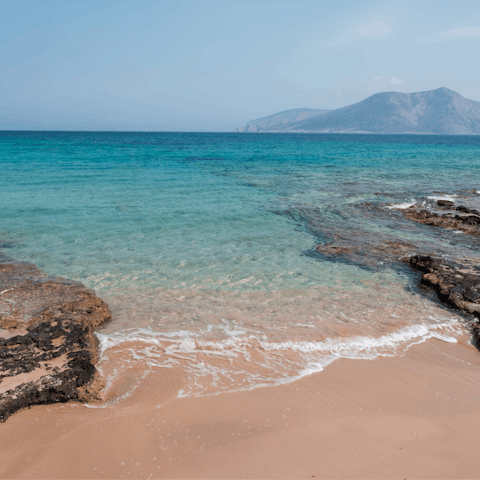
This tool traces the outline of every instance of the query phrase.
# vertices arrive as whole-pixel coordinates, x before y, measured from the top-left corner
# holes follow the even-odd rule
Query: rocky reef
[[[440,301],[452,308],[463,312],[466,316],[466,320],[472,332],[472,342],[480,351],[480,259],[476,258],[452,260],[431,255],[422,255],[414,254],[417,249],[413,244],[399,241],[397,242],[389,241],[377,244],[360,244],[350,245],[344,239],[315,247],[317,252],[328,257],[341,256],[343,261],[348,260],[357,264],[370,265],[381,262],[405,264],[422,274],[419,283],[420,289],[434,292]]]
[[[95,397],[101,385],[95,365],[97,358],[97,343],[94,333],[95,328],[111,319],[111,314],[107,305],[81,283],[57,277],[48,277],[33,264],[15,261],[0,254],[0,422],[4,422],[8,417],[20,409],[37,404],[47,404],[72,400],[83,401]]]
[[[454,207],[454,202],[441,200],[437,202],[437,211],[433,211],[422,208],[416,206],[412,206],[404,210],[405,217],[418,223],[460,231],[466,234],[472,235],[480,237],[480,211],[463,206]],[[446,213],[439,213],[438,210],[447,210]]]
[[[335,234],[333,241],[318,245],[315,249],[315,254],[368,268],[379,268],[388,264],[397,269],[404,269],[406,265],[420,274],[419,286],[421,292],[434,294],[444,304],[463,313],[472,334],[472,342],[480,351],[480,258],[467,257],[455,249],[456,245],[468,243],[473,246],[477,245],[478,239],[470,237],[470,242],[466,241],[467,237],[450,236],[448,241],[442,242],[441,251],[431,249],[433,244],[424,242],[416,244],[398,238],[381,241],[381,237],[361,232],[354,232],[349,236]],[[475,237],[480,237],[480,211],[467,205],[456,205],[454,201],[440,199],[430,207],[421,207],[414,205],[408,208],[400,208],[396,211],[408,220],[431,227],[442,229],[444,234],[448,232],[462,233]],[[368,209],[369,215],[384,215],[385,208],[368,203],[360,204],[359,208]],[[408,232],[408,225],[399,222],[397,226]],[[463,200],[467,197],[457,197]]]

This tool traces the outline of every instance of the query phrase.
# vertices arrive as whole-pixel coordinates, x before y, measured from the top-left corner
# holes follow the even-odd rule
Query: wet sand
[[[448,344],[435,339],[410,348],[404,356],[365,360],[339,359],[323,371],[303,378],[292,384],[200,398],[176,398],[184,380],[181,372],[174,369],[160,369],[148,375],[130,397],[114,406],[103,408],[90,408],[77,404],[38,406],[17,413],[0,426],[1,478],[350,478],[477,478],[480,474],[480,353],[469,345],[466,337],[457,344]]]

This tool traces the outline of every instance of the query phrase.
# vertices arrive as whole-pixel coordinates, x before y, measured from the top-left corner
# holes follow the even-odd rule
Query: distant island
[[[467,99],[460,94],[447,88],[440,88],[435,90],[412,93],[387,92],[375,94],[360,102],[335,110],[322,110],[305,108],[289,110],[247,122],[247,126],[236,129],[236,132],[253,133],[272,133],[276,132],[301,133],[359,133],[382,134],[431,134],[476,135],[480,134],[480,102]]]

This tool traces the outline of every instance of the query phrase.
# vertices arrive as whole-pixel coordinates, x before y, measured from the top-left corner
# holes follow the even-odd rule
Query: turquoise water
[[[446,195],[455,195],[458,201],[478,202],[480,186],[480,137],[242,134],[1,132],[0,137],[0,242],[6,255],[38,264],[46,273],[78,279],[109,301],[116,318],[100,335],[106,350],[138,338],[150,347],[141,356],[152,364],[152,348],[179,348],[190,360],[199,356],[201,342],[212,342],[208,348],[226,349],[245,359],[245,351],[259,346],[280,349],[293,367],[277,367],[281,378],[291,378],[314,365],[325,365],[333,350],[329,342],[341,344],[335,351],[378,353],[388,342],[391,353],[404,338],[345,347],[345,339],[377,339],[419,326],[426,329],[411,338],[423,338],[432,325],[459,320],[455,316],[415,293],[415,278],[407,271],[389,264],[370,265],[323,257],[313,252],[317,244],[331,241],[337,236],[354,240],[361,236],[371,242],[389,239],[405,239],[429,251],[480,257],[477,240],[407,222],[391,204],[413,203],[428,204]],[[303,358],[295,358],[295,349],[301,349]],[[364,208],[366,202],[374,205],[375,211]],[[207,352],[201,361],[208,364]]]

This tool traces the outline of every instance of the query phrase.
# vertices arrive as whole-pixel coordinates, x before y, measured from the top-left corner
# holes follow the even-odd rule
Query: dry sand
[[[338,360],[321,372],[304,378],[292,384],[200,398],[176,398],[184,380],[180,371],[162,369],[150,374],[128,399],[111,407],[94,409],[79,405],[38,406],[18,413],[0,425],[1,478],[324,478],[480,478],[480,353],[464,341],[457,344],[449,344],[433,339],[425,343],[411,347],[403,357],[382,358],[375,360]]]

